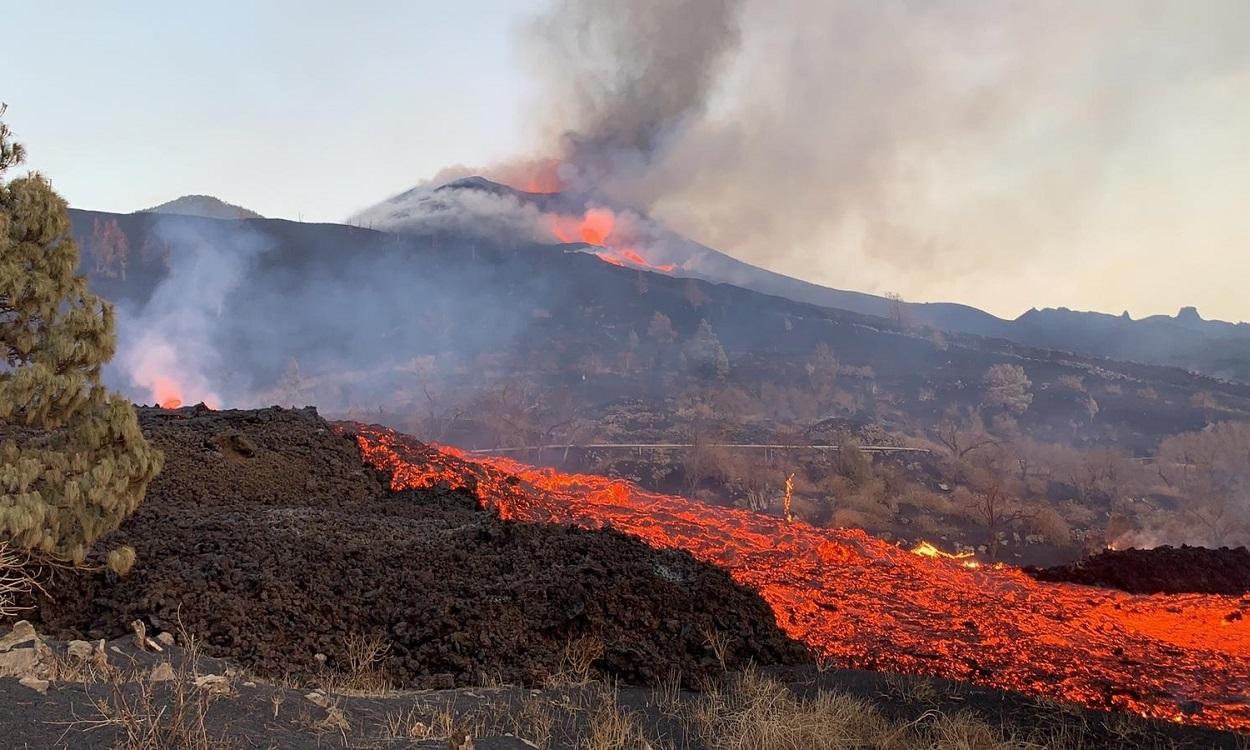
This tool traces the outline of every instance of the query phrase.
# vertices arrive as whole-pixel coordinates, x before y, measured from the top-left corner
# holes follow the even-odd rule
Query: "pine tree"
[[[150,480],[159,472],[164,457],[143,438],[132,404],[101,386],[100,369],[115,353],[114,318],[111,306],[88,292],[85,279],[77,275],[78,249],[71,238],[67,204],[43,177],[34,173],[4,183],[4,174],[23,160],[22,146],[10,142],[10,130],[0,121],[0,352],[5,357],[0,364],[0,542],[80,563],[96,539],[113,530],[141,503]],[[133,551],[115,550],[108,560],[118,569],[133,561]]]
[[[705,318],[700,323],[694,335],[688,340],[683,349],[683,354],[687,367],[701,378],[722,380],[728,375],[729,369],[728,358],[720,341],[713,331],[709,322]]]

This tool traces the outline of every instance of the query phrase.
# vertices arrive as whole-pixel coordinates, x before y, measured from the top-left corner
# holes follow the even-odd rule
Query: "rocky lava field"
[[[804,649],[781,634],[765,601],[721,570],[680,550],[658,550],[620,532],[506,522],[465,489],[420,488],[390,493],[384,475],[365,466],[355,442],[308,410],[211,411],[193,407],[176,410],[140,409],[143,430],[166,454],[166,464],[139,510],[105,544],[133,544],[140,560],[128,576],[62,573],[48,586],[49,599],[38,602],[39,630],[53,637],[117,638],[138,618],[153,632],[186,630],[199,636],[206,651],[269,678],[300,677],[344,665],[350,636],[377,637],[389,646],[382,666],[397,686],[447,687],[491,680],[536,685],[563,668],[569,646],[589,638],[602,645],[595,669],[634,684],[655,684],[675,673],[690,681],[718,669],[721,656],[731,665],[795,663],[805,658]],[[709,645],[709,633],[729,644],[719,656]]]
[[[1039,580],[1114,587],[1132,593],[1201,593],[1239,596],[1250,593],[1250,551],[1244,547],[1212,549],[1187,546],[1176,547],[1164,546],[1148,550],[1135,549],[1107,550],[1074,563],[1046,568],[1025,570]]]

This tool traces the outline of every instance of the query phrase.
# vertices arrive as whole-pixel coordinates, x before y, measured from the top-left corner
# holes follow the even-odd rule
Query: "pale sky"
[[[58,189],[75,207],[122,212],[145,208],[188,193],[210,194],[272,217],[338,222],[355,211],[414,185],[448,164],[492,162],[515,153],[524,139],[519,98],[527,84],[514,60],[513,27],[518,17],[534,11],[531,0],[474,0],[406,2],[328,2],[321,0],[192,3],[140,1],[113,3],[62,0],[3,4],[5,64],[0,72],[0,100],[9,103],[7,122],[27,148],[30,166],[48,173]]]
[[[1208,318],[1250,319],[1250,0],[1051,0],[1023,3],[794,0],[743,0],[742,41],[716,85],[709,107],[646,177],[654,214],[695,239],[758,265],[837,288],[901,293],[908,300],[964,302],[1010,318],[1030,307],[1062,306],[1144,316],[1195,304]],[[210,194],[274,217],[335,222],[457,164],[484,165],[534,153],[564,95],[533,75],[518,47],[518,27],[551,0],[427,0],[420,2],[225,1],[208,4],[62,1],[5,4],[0,99],[10,105],[6,120],[30,154],[29,166],[45,172],[75,207],[128,213],[189,193]]]

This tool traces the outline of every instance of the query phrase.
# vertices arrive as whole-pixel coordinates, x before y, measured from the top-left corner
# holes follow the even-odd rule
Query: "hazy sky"
[[[589,0],[583,5],[637,27],[596,37],[618,46],[607,55],[577,44],[594,20],[578,19],[572,0],[540,32],[575,37],[547,46],[525,22],[554,0],[431,0],[424,2],[219,2],[198,10],[176,3],[18,3],[5,7],[0,100],[32,160],[77,207],[128,212],[189,193],[209,193],[272,216],[334,222],[455,164],[490,164],[535,151],[578,110],[565,86],[606,82],[588,97],[599,108],[614,84],[601,70],[568,70],[643,55],[683,61],[671,48],[688,37],[668,26],[675,14],[697,40],[705,9],[732,7],[741,29],[704,42],[720,44],[703,106],[675,118],[645,172],[620,187],[678,230],[753,263],[835,287],[972,304],[1010,318],[1031,306],[1060,306],[1147,315],[1196,304],[1207,317],[1250,321],[1250,4],[1245,0],[992,1],[702,0],[684,6],[652,0],[621,4]],[[664,66],[653,64],[645,72],[664,84]],[[627,74],[631,96],[647,95]]]

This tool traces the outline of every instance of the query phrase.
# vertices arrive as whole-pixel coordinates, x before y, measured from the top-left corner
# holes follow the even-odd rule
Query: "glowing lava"
[[[1009,566],[969,569],[962,559],[933,550],[913,554],[857,530],[829,529],[644,491],[625,482],[592,475],[563,474],[501,458],[466,459],[457,449],[431,447],[383,428],[351,425],[367,461],[392,472],[394,489],[447,485],[469,487],[504,517],[522,521],[615,527],[660,548],[679,548],[728,570],[737,581],[758,591],[774,610],[779,625],[789,634],[848,667],[926,674],[1170,720],[1236,730],[1250,730],[1250,598],[1203,595],[1135,595],[1100,588],[1038,582]]]
[[[616,217],[613,211],[603,208],[591,208],[580,217],[563,215],[550,215],[549,221],[552,234],[563,243],[580,242],[602,248],[593,254],[606,262],[623,267],[633,267],[669,273],[675,270],[675,264],[653,264],[634,248],[620,246],[620,238],[615,235]]]
[[[975,568],[979,567],[979,563],[974,559],[974,552],[969,552],[949,553],[942,551],[928,541],[923,541],[910,550],[913,554],[926,557],[959,561],[964,567],[971,568]]]
[[[152,390],[154,400],[162,409],[176,409],[182,406],[182,392],[178,383],[169,378],[160,375],[153,377]]]

